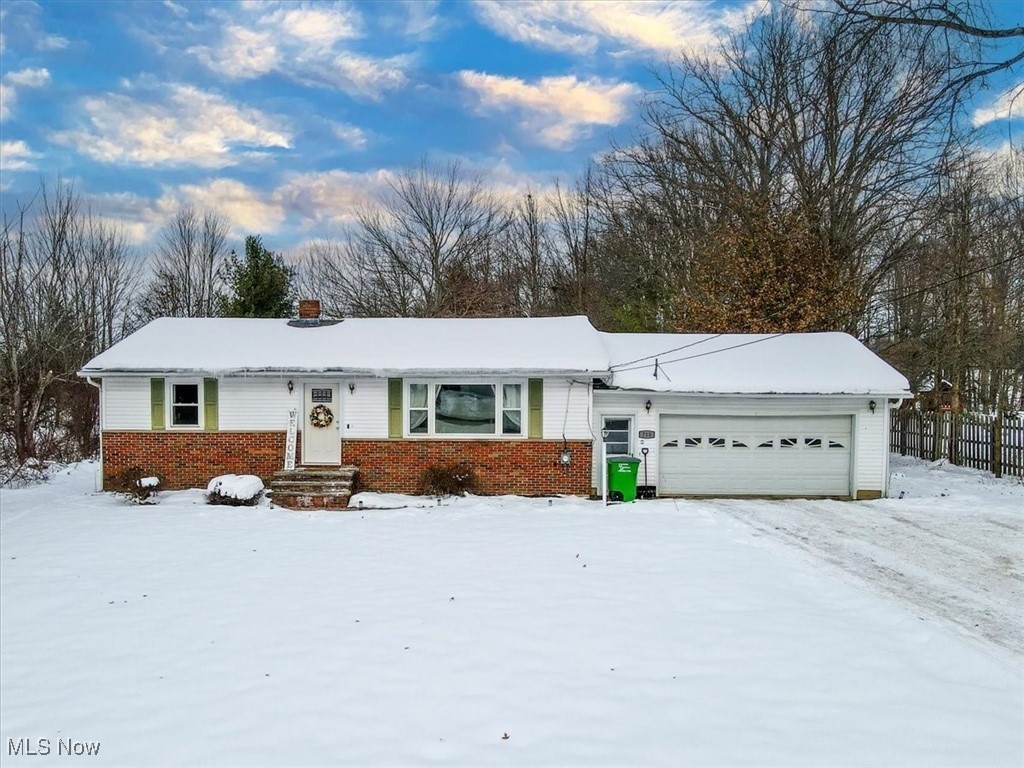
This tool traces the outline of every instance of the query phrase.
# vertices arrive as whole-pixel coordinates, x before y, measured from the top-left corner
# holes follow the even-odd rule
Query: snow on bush
[[[228,474],[213,478],[207,485],[207,502],[213,504],[224,504],[238,506],[251,506],[256,504],[264,489],[264,484],[259,477],[252,475],[242,475]]]

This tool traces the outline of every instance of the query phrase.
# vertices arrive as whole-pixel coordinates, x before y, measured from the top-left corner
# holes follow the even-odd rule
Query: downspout
[[[88,384],[96,388],[99,394],[98,424],[99,440],[99,468],[97,477],[95,481],[95,488],[98,492],[103,490],[103,434],[104,412],[104,406],[101,382],[94,381],[91,376],[86,376],[85,379]]]

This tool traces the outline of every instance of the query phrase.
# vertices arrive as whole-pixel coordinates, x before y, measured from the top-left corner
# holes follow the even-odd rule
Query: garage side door
[[[659,446],[659,494],[664,495],[717,495],[846,496],[850,491],[852,418],[848,416],[763,417],[704,416],[700,417],[663,415],[661,419]]]

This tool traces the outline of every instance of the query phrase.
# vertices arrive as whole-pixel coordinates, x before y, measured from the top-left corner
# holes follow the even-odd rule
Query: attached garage
[[[660,419],[658,490],[661,495],[847,496],[851,494],[852,420],[851,416],[714,416],[662,415]]]
[[[850,335],[839,333],[741,335],[723,334],[606,334],[602,335],[610,353],[610,374],[593,393],[593,432],[609,452],[629,452],[641,460],[639,480],[645,495],[670,496],[879,498],[887,493],[889,474],[889,413],[909,392],[906,378]],[[599,450],[592,464],[593,489],[600,495],[604,484]]]

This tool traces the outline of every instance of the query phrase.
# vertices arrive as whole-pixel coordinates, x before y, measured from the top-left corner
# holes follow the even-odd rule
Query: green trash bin
[[[632,456],[607,456],[608,490],[608,499],[614,501],[632,502],[636,499],[637,491],[637,477],[640,460]]]

